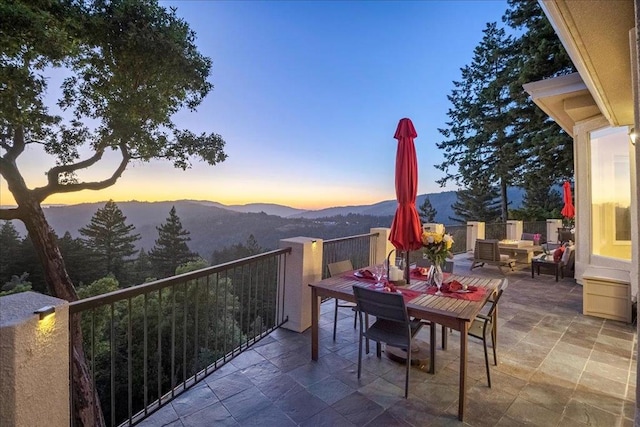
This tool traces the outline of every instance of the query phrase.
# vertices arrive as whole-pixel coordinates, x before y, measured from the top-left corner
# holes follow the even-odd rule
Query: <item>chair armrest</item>
[[[493,319],[489,316],[485,315],[481,313],[477,315],[476,314],[476,318],[480,318],[479,319],[491,321]]]

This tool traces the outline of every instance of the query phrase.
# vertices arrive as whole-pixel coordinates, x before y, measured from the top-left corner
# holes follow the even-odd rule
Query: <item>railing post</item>
[[[473,252],[475,248],[475,243],[477,239],[485,239],[485,222],[472,221],[468,221],[467,224],[468,228],[466,248],[467,252]]]
[[[63,300],[32,292],[24,292],[0,297],[0,368],[0,426],[61,426],[68,427],[70,418],[69,371],[69,316],[68,303]],[[33,312],[44,307],[53,307],[53,313],[40,315]]]
[[[519,220],[507,220],[506,229],[506,239],[511,240],[520,240],[522,236],[523,232],[523,221]]]
[[[558,228],[562,227],[562,219],[546,219],[546,224],[547,242],[555,242],[559,243],[558,236]]]
[[[309,237],[296,237],[280,240],[280,248],[291,247],[292,251],[287,257],[286,261],[283,315],[289,319],[282,327],[298,332],[302,332],[311,326],[311,290],[308,284],[321,280],[322,276],[323,244],[323,240]]]
[[[382,264],[382,263],[386,262],[386,257],[394,248],[393,244],[389,240],[390,228],[381,228],[371,228],[369,233],[378,233],[378,239],[377,237],[375,248],[373,246],[370,255],[370,265]],[[390,260],[393,265],[395,262],[395,251]]]

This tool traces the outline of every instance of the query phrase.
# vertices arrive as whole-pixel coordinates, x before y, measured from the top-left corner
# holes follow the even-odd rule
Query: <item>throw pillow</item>
[[[555,250],[553,254],[553,258],[554,262],[559,262],[562,258],[565,249],[563,245]]]

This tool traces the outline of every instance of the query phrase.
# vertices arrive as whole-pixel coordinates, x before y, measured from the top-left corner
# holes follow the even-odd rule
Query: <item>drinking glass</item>
[[[374,277],[376,278],[376,282],[375,287],[381,288],[385,285],[382,282],[382,278],[384,277],[385,273],[385,265],[383,264],[376,264],[374,268]]]

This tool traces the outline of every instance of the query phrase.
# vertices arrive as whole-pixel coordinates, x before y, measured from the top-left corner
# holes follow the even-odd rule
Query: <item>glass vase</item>
[[[433,270],[433,277],[432,275],[433,282],[437,288],[437,293],[436,291],[435,295],[442,295],[441,288],[443,281],[444,277],[441,265],[439,264],[434,264],[430,270]]]

